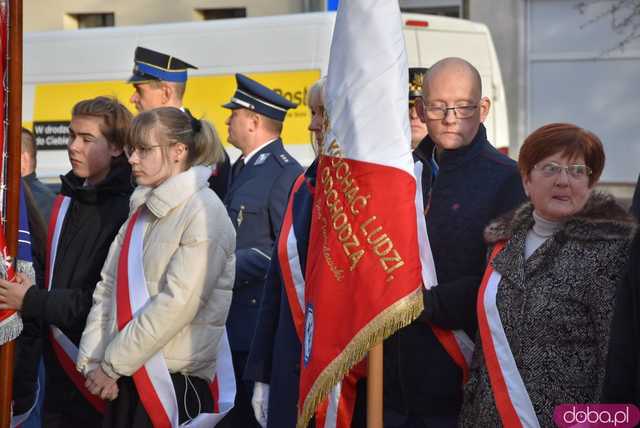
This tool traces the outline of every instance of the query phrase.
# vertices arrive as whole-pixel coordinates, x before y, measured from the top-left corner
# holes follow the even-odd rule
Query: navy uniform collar
[[[229,177],[230,181],[228,190],[225,199],[225,203],[228,203],[234,191],[248,181],[254,178],[259,171],[264,165],[269,164],[274,161],[278,164],[283,164],[284,162],[280,156],[284,156],[288,163],[291,158],[288,158],[280,139],[277,139],[262,148],[249,159],[249,163],[244,166],[242,170],[236,178],[233,180],[230,173]]]
[[[257,159],[258,155],[262,153],[265,148],[266,148],[274,142],[279,140],[279,138],[275,138],[266,142],[256,149],[255,149],[246,156],[242,157],[246,166],[250,163],[253,158],[254,162],[254,164]]]

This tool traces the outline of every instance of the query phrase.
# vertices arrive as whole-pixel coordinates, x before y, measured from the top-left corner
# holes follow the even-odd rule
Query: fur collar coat
[[[489,224],[485,231],[485,239],[491,245],[503,240],[507,242],[504,250],[493,259],[494,269],[502,275],[496,298],[496,302],[502,324],[518,369],[541,425],[552,427],[553,408],[560,403],[598,402],[603,382],[610,324],[613,312],[615,289],[623,275],[631,240],[635,231],[635,221],[617,204],[612,196],[594,192],[581,211],[565,222],[560,229],[525,260],[524,251],[526,237],[533,225],[533,205],[529,203]],[[470,381],[465,385],[463,409],[460,420],[462,426],[501,426],[501,421],[497,412],[479,336],[471,366]]]

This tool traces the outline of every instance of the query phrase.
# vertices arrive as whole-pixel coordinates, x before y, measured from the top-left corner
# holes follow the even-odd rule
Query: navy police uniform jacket
[[[231,349],[235,352],[248,352],[255,328],[263,287],[271,259],[272,251],[281,226],[290,190],[295,180],[302,171],[302,166],[284,150],[282,142],[278,139],[267,145],[251,157],[248,163],[233,180],[225,198],[225,205],[236,230],[236,275],[231,306],[227,321],[227,327]]]

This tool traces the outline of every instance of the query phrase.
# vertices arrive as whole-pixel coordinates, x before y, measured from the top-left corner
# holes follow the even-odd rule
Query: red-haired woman
[[[574,125],[557,123],[546,125],[532,133],[522,146],[518,163],[529,202],[489,225],[485,231],[485,238],[494,247],[478,296],[479,337],[472,362],[470,380],[465,387],[461,426],[553,426],[554,407],[560,404],[598,402],[601,397],[615,289],[623,274],[630,243],[635,229],[634,221],[610,196],[593,191],[604,167],[605,157],[601,142],[594,134]]]

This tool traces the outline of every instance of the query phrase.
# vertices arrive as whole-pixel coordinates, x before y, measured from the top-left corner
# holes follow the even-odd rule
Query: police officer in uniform
[[[423,67],[409,67],[409,113],[411,132],[411,146],[414,150],[422,140],[427,136],[428,132],[426,125],[417,113],[415,105],[416,102],[422,102],[421,98],[423,93],[423,86],[422,81],[428,69]]]
[[[300,164],[285,151],[280,135],[287,110],[297,106],[268,88],[241,74],[236,74],[237,88],[229,103],[222,106],[231,110],[231,114],[227,120],[229,134],[228,141],[242,152],[242,156],[233,164],[231,184],[224,202],[237,232],[236,259],[236,275],[232,301],[227,324],[237,383],[236,403],[232,413],[232,426],[239,428],[258,427],[250,402],[254,383],[241,380],[256,325],[261,298],[273,248],[281,226],[290,190],[295,180],[303,172]]]
[[[437,147],[434,147],[431,153],[427,157],[423,156],[422,151],[416,149],[429,133],[426,124],[417,112],[416,103],[422,103],[423,89],[423,81],[428,69],[423,67],[409,67],[409,89],[408,93],[409,103],[409,114],[411,133],[411,147],[413,151],[413,156],[414,162],[429,163],[430,168],[423,168],[421,181],[424,193],[429,187],[429,183],[436,178],[438,168],[436,160],[436,153]]]
[[[198,69],[189,63],[172,56],[142,47],[137,47],[135,51],[133,73],[127,82],[133,84],[135,91],[129,100],[139,112],[145,111],[160,107],[174,107],[186,112],[194,120],[190,111],[183,106],[183,99],[188,78],[187,69]],[[215,165],[209,181],[209,187],[223,200],[226,194],[230,170],[230,161],[226,150],[224,160]]]

